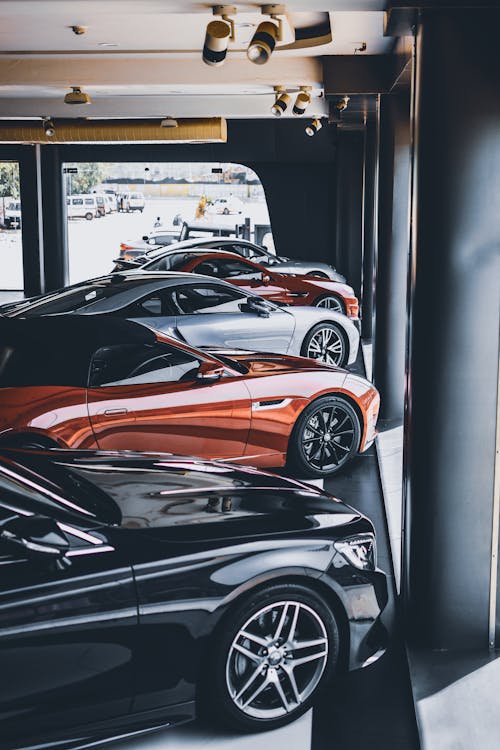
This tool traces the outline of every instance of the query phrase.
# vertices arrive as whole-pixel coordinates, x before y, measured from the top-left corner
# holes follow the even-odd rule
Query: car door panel
[[[250,399],[246,386],[237,378],[225,377],[214,383],[204,384],[193,379],[183,383],[163,383],[139,384],[123,387],[89,388],[88,401],[89,416],[99,448],[105,450],[139,450],[194,455],[206,458],[219,458],[239,456],[244,454],[250,423]]]
[[[71,558],[72,565],[60,571],[44,562],[27,559],[19,552],[14,553],[0,540],[0,725],[3,738],[19,736],[21,722],[26,722],[26,732],[38,740],[55,727],[62,732],[74,726],[125,715],[129,712],[133,695],[133,663],[138,623],[136,595],[131,568],[120,559],[117,552],[103,544],[103,552],[90,554],[80,553]]]
[[[213,346],[231,348],[241,348],[256,351],[266,351],[282,353],[287,353],[295,329],[295,318],[284,311],[272,311],[269,317],[263,317],[253,313],[204,313],[181,316],[177,318],[176,327],[187,342],[194,346]]]

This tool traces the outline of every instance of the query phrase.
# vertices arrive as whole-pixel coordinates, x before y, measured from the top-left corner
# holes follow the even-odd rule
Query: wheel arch
[[[363,440],[366,430],[366,421],[362,410],[357,401],[344,391],[340,389],[320,394],[312,400],[303,404],[302,408],[297,413],[295,416],[295,421],[289,434],[287,444],[286,452],[288,453],[290,442],[293,438],[297,423],[304,410],[317,401],[322,398],[334,396],[345,400],[354,410],[360,422],[360,442],[357,449],[358,451],[363,442]]]
[[[339,293],[335,292],[328,292],[322,291],[315,297],[313,299],[310,304],[313,306],[317,306],[317,304],[322,298],[329,297],[334,297],[339,300],[343,309],[343,313],[341,314],[346,314],[347,310],[346,303],[344,299]]]
[[[328,324],[334,325],[338,328],[341,333],[348,356],[347,357],[347,361],[349,361],[349,357],[351,346],[349,337],[346,331],[343,326],[335,321],[329,320],[320,320],[312,325],[304,334],[302,341],[301,348],[301,352],[304,345],[305,340],[315,327],[319,325]]]
[[[339,632],[339,649],[337,669],[346,670],[349,662],[350,642],[350,632],[348,615],[340,597],[332,587],[317,577],[317,571],[312,571],[308,574],[304,567],[301,572],[293,572],[271,575],[249,587],[243,586],[236,596],[225,605],[213,629],[207,636],[207,644],[216,643],[219,635],[224,629],[233,612],[247,599],[261,592],[265,592],[270,586],[293,584],[305,586],[321,596],[333,613]],[[212,650],[209,645],[205,650],[199,664],[199,673],[197,679],[197,701],[199,701],[202,692],[205,687],[205,676],[209,671]]]

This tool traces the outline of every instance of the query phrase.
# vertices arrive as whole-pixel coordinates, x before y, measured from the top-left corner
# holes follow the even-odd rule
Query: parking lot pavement
[[[172,199],[147,199],[144,212],[120,213],[113,213],[99,219],[71,219],[68,224],[69,282],[74,283],[107,273],[112,269],[113,261],[119,254],[120,243],[139,239],[151,231],[158,216],[165,226],[170,226],[175,215],[180,214],[185,221],[193,220],[198,202],[198,198]],[[20,290],[23,286],[22,257],[22,239],[20,230],[0,230],[0,257],[2,261],[0,276],[0,290]],[[269,223],[266,202],[246,202],[243,213],[235,215],[207,215],[206,222],[233,227],[244,222],[245,218],[249,217],[252,223]]]

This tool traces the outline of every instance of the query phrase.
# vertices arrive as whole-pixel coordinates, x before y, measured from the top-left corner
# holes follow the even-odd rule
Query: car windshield
[[[68,313],[79,313],[87,311],[100,301],[110,298],[131,287],[133,280],[121,281],[119,276],[115,275],[110,279],[78,285],[77,287],[66,289],[15,309],[11,312],[11,317],[18,317],[29,318],[44,315],[52,315]]]

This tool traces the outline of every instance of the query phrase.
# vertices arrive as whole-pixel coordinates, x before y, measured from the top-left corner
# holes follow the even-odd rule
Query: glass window
[[[269,217],[264,190],[256,173],[246,166],[228,163],[192,162],[152,162],[146,163],[88,162],[68,163],[64,164],[64,180],[67,198],[78,199],[78,204],[73,201],[67,211],[67,229],[69,280],[71,284],[108,273],[113,269],[115,258],[124,256],[126,248],[145,250],[144,235],[152,239],[151,248],[198,236],[242,236],[242,227],[248,218],[250,225],[250,239],[265,226],[269,226]],[[102,194],[111,195],[110,210],[103,213]],[[17,199],[18,195],[10,195],[10,199]],[[157,227],[161,230],[158,235],[154,231]]]
[[[175,315],[177,311],[172,308],[172,304],[169,293],[164,292],[151,294],[143,298],[132,304],[122,311],[123,316],[130,318],[151,317],[158,317],[171,315]]]
[[[171,293],[174,304],[178,310],[185,314],[214,313],[231,313],[240,312],[239,305],[246,300],[246,295],[236,290],[229,289],[224,286],[210,285],[191,285],[178,289]]]
[[[221,278],[244,277],[250,279],[258,279],[262,276],[260,271],[248,265],[242,261],[225,259],[218,260],[216,259],[210,259],[199,264],[196,268],[196,272]]]
[[[172,383],[195,378],[201,361],[184,350],[161,343],[156,344],[126,345],[104,347],[98,350],[92,359],[90,381],[91,387],[118,386],[137,384]]]
[[[24,286],[23,269],[22,240],[21,228],[22,224],[22,215],[20,197],[19,168],[18,163],[14,161],[2,161],[0,165],[0,255],[2,259],[2,270],[0,276],[0,303],[7,302],[21,298]]]

